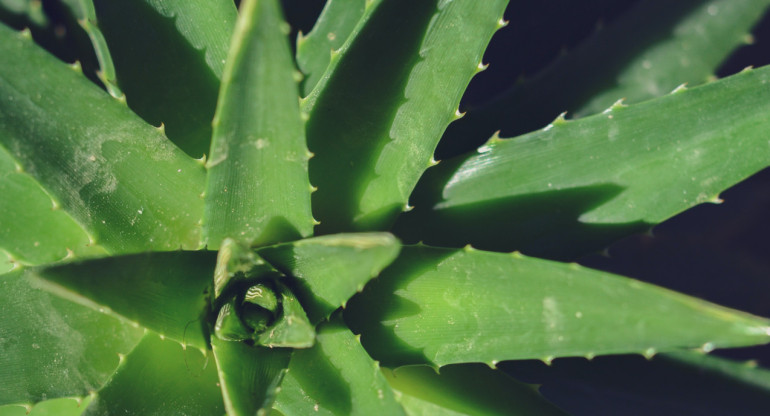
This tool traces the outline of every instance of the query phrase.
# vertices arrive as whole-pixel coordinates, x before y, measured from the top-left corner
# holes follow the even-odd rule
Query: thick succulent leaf
[[[99,388],[107,381],[119,364],[119,354],[127,354],[139,341],[144,331],[93,310],[52,295],[36,287],[20,272],[0,275],[0,370],[0,404],[15,404],[29,406],[42,400],[73,396],[82,397]]]
[[[91,42],[99,67],[97,74],[109,93],[114,97],[119,98],[124,95],[118,86],[115,69],[110,52],[103,34],[97,23],[96,14],[93,0],[61,0],[67,6],[78,23],[88,36]]]
[[[509,254],[484,252],[470,249],[454,250],[417,246],[403,248],[400,257],[358,296],[351,299],[345,312],[346,320],[354,331],[361,332],[364,345],[373,356],[390,366],[417,363],[441,365],[463,362],[485,362],[492,365],[501,360],[536,358],[548,360],[553,357],[623,353],[651,353],[686,347],[710,348],[770,343],[770,321],[732,310],[645,283],[579,266],[525,257],[517,253]]]
[[[507,414],[526,415],[562,415],[563,413],[542,398],[534,387],[517,381],[501,372],[482,364],[448,365],[438,373],[428,366],[406,366],[398,368],[393,371],[385,369],[383,371],[390,385],[399,393],[396,397],[410,415],[487,415],[491,416]]]
[[[28,274],[41,280],[42,287],[64,297],[102,311],[122,317],[186,345],[192,345],[202,349],[207,348],[209,293],[215,266],[216,253],[203,251],[193,252],[177,252],[147,253],[103,258],[30,269]]]
[[[713,77],[720,64],[738,47],[751,39],[750,30],[770,4],[769,0],[683,0],[675,2],[663,0],[639,1],[625,13],[531,79],[519,83],[491,102],[479,108],[469,110],[467,115],[450,128],[442,146],[470,141],[480,144],[499,129],[506,136],[518,135],[541,127],[562,112],[568,111],[570,115],[583,116],[601,112],[619,99],[634,103],[666,94],[685,82],[690,86],[703,83]]]
[[[151,124],[158,126],[164,124],[168,137],[191,156],[198,158],[208,152],[211,135],[211,121],[214,115],[219,80],[222,74],[231,34],[236,17],[234,2],[227,0],[143,0],[133,1],[93,0],[96,7],[96,16],[114,62],[118,83],[125,93],[129,107]],[[94,47],[98,54],[101,47]]]
[[[66,212],[61,210],[33,177],[17,168],[17,164],[6,150],[0,146],[0,196],[0,210],[3,214],[0,224],[0,248],[9,255],[9,260],[15,263],[29,265],[57,261],[69,256],[79,256],[103,253],[103,249],[94,245],[86,231]],[[11,263],[5,263],[0,268],[0,273],[4,272]]]
[[[67,212],[89,232],[91,241],[117,252],[176,249],[181,246],[197,249],[203,205],[200,195],[205,181],[203,168],[173,145],[160,133],[137,118],[129,109],[90,82],[79,73],[37,47],[22,33],[17,33],[3,26],[0,30],[0,55],[8,58],[0,61],[0,143],[17,162],[17,170],[25,172],[38,181],[54,202]]]
[[[400,249],[398,241],[389,233],[360,233],[358,234],[338,234],[305,239],[290,243],[267,247],[258,250],[259,255],[295,282],[294,289],[300,301],[312,322],[316,323],[327,317],[357,292],[361,291],[364,285],[395,259]]]
[[[302,83],[302,96],[307,96],[323,75],[331,60],[332,51],[337,50],[343,45],[355,28],[364,13],[366,0],[328,0],[325,5],[312,30],[307,36],[299,35],[297,39],[296,56],[297,65],[305,77]],[[370,6],[369,11],[374,10]]]
[[[542,384],[540,391],[550,400],[572,414],[630,414],[645,415],[650,414],[671,416],[684,414],[701,415],[759,415],[764,413],[770,404],[770,372],[749,363],[741,363],[700,353],[683,351],[673,354],[661,354],[650,361],[638,356],[623,356],[599,357],[592,361],[577,359],[556,359],[550,367],[537,362],[501,362],[500,369],[526,381]]]
[[[500,26],[500,18],[507,2],[500,0],[479,2],[466,0],[413,2],[405,0],[370,2],[364,16],[339,53],[334,55],[326,73],[303,103],[303,110],[310,115],[306,127],[308,146],[315,156],[310,162],[310,181],[319,188],[313,195],[313,212],[321,222],[318,229],[323,233],[358,230],[385,229],[406,206],[407,199],[419,177],[431,163],[433,151],[446,126],[457,117],[456,110],[464,88],[479,68],[482,53],[492,35]]]
[[[247,245],[228,238],[223,241],[217,254],[217,265],[214,274],[214,295],[212,299],[212,304],[219,299],[222,294],[232,285],[244,280],[256,278],[260,279],[279,278],[280,273],[259,256]]]
[[[76,396],[75,398],[65,398],[48,400],[38,403],[32,407],[19,406],[15,405],[4,406],[0,406],[0,416],[77,416],[81,415],[90,402],[90,397],[86,397],[85,400]]]
[[[261,409],[264,413],[270,409],[275,399],[276,394],[290,361],[291,350],[282,348],[253,347],[241,342],[219,340],[216,336],[211,338],[213,354],[216,360],[221,388],[226,410],[229,416],[256,416]]]
[[[222,415],[225,411],[218,383],[215,364],[213,359],[192,348],[185,349],[176,342],[161,340],[156,334],[148,333],[141,342],[123,361],[121,366],[108,384],[100,390],[84,413],[85,416],[135,415],[149,415],[165,416],[171,414],[191,416],[201,416]]]
[[[309,156],[305,143],[303,125],[299,111],[297,86],[293,76],[294,67],[279,4],[276,0],[244,1],[233,39],[232,51],[225,69],[214,126],[210,159],[207,163],[208,175],[204,221],[204,238],[209,248],[215,248],[227,237],[257,245],[262,245],[297,239],[312,234],[314,220],[310,208],[311,187],[308,180],[307,163]]]
[[[287,416],[316,414],[321,415],[395,415],[404,414],[403,409],[396,401],[393,392],[381,372],[378,364],[370,358],[357,339],[347,328],[336,320],[319,325],[316,345],[309,349],[294,350],[288,372],[281,386],[274,408]]]
[[[301,304],[288,288],[278,282],[281,299],[282,314],[275,324],[267,328],[256,340],[257,344],[271,348],[278,347],[303,348],[309,348],[315,343],[315,332]]]
[[[535,255],[564,258],[594,250],[630,232],[642,230],[697,204],[717,201],[720,192],[770,164],[767,130],[770,126],[766,115],[770,108],[770,67],[746,71],[716,82],[627,107],[617,105],[601,114],[574,121],[556,120],[544,129],[509,140],[492,139],[475,154],[456,158],[431,170],[414,194],[415,210],[407,215],[397,227],[397,235],[408,241],[424,240],[428,244],[458,247],[469,243],[480,248],[503,251],[519,249]]]

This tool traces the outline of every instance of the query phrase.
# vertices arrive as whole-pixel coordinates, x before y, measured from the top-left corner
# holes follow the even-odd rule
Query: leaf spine
[[[79,60],[77,60],[68,66],[76,72],[81,74],[83,73],[82,68],[82,66]]]
[[[298,49],[304,42],[306,42],[308,36],[305,35],[302,30],[299,30],[297,34],[296,44]]]
[[[32,40],[32,37],[30,29],[27,26],[20,31],[19,30],[19,34],[20,38],[27,40]]]
[[[749,65],[741,70],[740,73],[743,73],[752,71],[754,68],[754,66],[753,65]]]
[[[752,45],[755,43],[755,39],[753,35],[750,33],[748,33],[743,36],[742,41],[745,45]]]
[[[652,347],[645,349],[642,353],[642,355],[648,360],[652,360],[653,358],[657,353],[657,351],[653,348]]]
[[[628,106],[624,103],[625,99],[626,98],[621,98],[617,100],[616,100],[612,105],[602,112],[602,114],[608,114],[614,111]]]
[[[555,126],[562,125],[568,123],[568,121],[566,117],[567,112],[565,111],[561,113],[553,120],[552,124]]]
[[[673,90],[672,90],[670,94],[676,94],[687,90],[687,83],[683,83],[678,86]]]

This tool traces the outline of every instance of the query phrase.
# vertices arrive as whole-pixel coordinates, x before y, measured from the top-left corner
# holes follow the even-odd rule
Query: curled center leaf
[[[213,333],[217,338],[227,341],[242,341],[250,345],[274,347],[307,348],[313,346],[315,339],[315,331],[300,303],[288,287],[281,282],[283,275],[274,269],[247,247],[232,240],[225,240],[222,245],[215,274],[215,293],[214,308],[219,307]]]

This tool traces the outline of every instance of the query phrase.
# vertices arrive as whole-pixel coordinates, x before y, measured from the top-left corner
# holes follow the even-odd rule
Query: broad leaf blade
[[[767,0],[718,0],[714,1],[684,0],[673,2],[662,0],[649,0],[639,2],[532,78],[519,83],[491,102],[478,108],[471,108],[466,116],[450,127],[437,153],[441,154],[452,145],[459,146],[467,142],[481,144],[497,130],[506,136],[518,135],[540,128],[566,110],[570,116],[584,116],[601,112],[620,99],[632,104],[666,94],[683,83],[693,87],[713,78],[720,64],[738,47],[750,40],[750,30],[770,4]]]
[[[0,104],[0,145],[8,151],[23,171],[34,177],[51,197],[92,235],[92,241],[116,252],[177,249],[181,247],[197,248],[203,205],[200,195],[205,180],[202,167],[178,149],[160,133],[137,118],[129,109],[84,78],[80,73],[66,66],[33,44],[30,38],[0,26],[0,55],[8,58],[0,61],[0,94],[4,97]]]
[[[361,296],[353,298],[345,311],[345,318],[354,331],[361,332],[364,344],[373,356],[390,365],[428,362],[439,366],[462,362],[484,362],[492,364],[502,360],[537,358],[547,360],[553,357],[626,353],[647,353],[706,345],[712,348],[761,344],[770,341],[770,321],[719,306],[638,281],[572,265],[525,257],[518,254],[493,253],[473,250],[454,250],[423,247],[403,248],[399,258],[362,292]]]
[[[492,416],[507,414],[536,415],[563,415],[563,413],[539,395],[535,387],[519,382],[499,371],[482,364],[448,365],[438,373],[428,366],[406,366],[398,368],[393,371],[387,369],[383,371],[390,385],[402,395],[396,397],[410,415],[431,414],[463,415],[467,414]]]
[[[369,3],[364,17],[329,66],[326,73],[303,103],[303,110],[309,114],[307,125],[308,148],[316,155],[310,162],[310,180],[319,190],[313,194],[313,212],[321,223],[318,229],[323,233],[362,230],[387,229],[398,213],[405,209],[408,197],[421,174],[431,164],[433,151],[448,123],[455,119],[460,98],[471,77],[477,72],[484,48],[496,30],[506,2],[497,0],[480,2],[460,0],[450,2],[393,0]]]
[[[242,342],[228,341],[221,340],[216,337],[211,337],[212,349],[217,363],[219,378],[225,405],[228,415],[235,416],[253,416],[270,409],[274,400],[281,382],[288,366],[291,355],[290,349],[249,346]]]
[[[328,415],[397,415],[404,414],[403,409],[395,400],[393,393],[381,372],[377,363],[371,359],[353,334],[346,327],[335,321],[319,325],[317,343],[313,348],[294,351],[289,368],[274,406],[277,410],[286,415],[307,415],[311,414]]]
[[[290,243],[262,248],[258,250],[259,255],[296,282],[295,291],[312,322],[317,323],[339,307],[344,305],[351,296],[362,290],[363,286],[396,258],[399,250],[399,242],[388,233],[362,233],[358,234],[339,234],[305,239]]]
[[[7,151],[0,146],[0,196],[0,210],[3,214],[0,224],[0,248],[8,254],[14,263],[27,265],[44,263],[57,261],[69,256],[80,256],[98,254],[103,254],[104,250],[94,245],[85,230],[67,213],[57,208],[55,203],[35,179],[25,172],[17,170],[16,164]],[[4,272],[3,265],[0,269],[0,273]]]
[[[108,380],[118,366],[120,354],[127,354],[141,338],[143,331],[93,310],[49,294],[31,285],[29,280],[20,272],[0,275],[0,348],[0,373],[3,381],[0,385],[0,404],[12,404],[31,405],[42,400],[72,396],[82,397],[99,388]]]
[[[719,81],[627,107],[616,106],[602,114],[573,121],[558,120],[544,129],[509,140],[491,139],[477,154],[460,157],[434,168],[414,194],[415,210],[405,216],[397,228],[397,235],[408,241],[424,240],[428,244],[459,247],[469,243],[480,248],[501,251],[519,249],[534,255],[567,258],[601,248],[621,236],[647,228],[697,204],[717,201],[720,192],[770,164],[770,149],[767,145],[767,131],[770,126],[766,115],[770,108],[770,67],[740,73]]]
[[[297,239],[311,234],[314,221],[310,209],[310,187],[307,170],[308,153],[305,143],[303,125],[299,112],[297,85],[293,78],[294,67],[278,2],[274,0],[244,1],[233,41],[232,49],[224,75],[215,119],[210,159],[207,163],[208,175],[204,221],[204,238],[209,248],[215,248],[227,237],[255,245],[262,245]]]
[[[297,40],[296,57],[297,65],[305,76],[302,85],[302,96],[306,96],[310,93],[326,70],[330,62],[332,53],[343,45],[355,28],[364,13],[366,0],[328,0],[325,5],[312,30],[307,36],[300,35]]]
[[[156,126],[164,124],[169,138],[191,156],[198,158],[208,153],[211,135],[211,123],[214,113],[218,88],[237,11],[230,0],[146,0],[130,1],[94,0],[98,20],[115,64],[118,83],[126,94],[128,106],[148,122]]]
[[[207,314],[209,310],[209,291],[212,284],[216,252],[181,252],[149,253],[89,260],[41,268],[30,269],[29,273],[42,280],[45,289],[91,307],[113,313],[186,345],[192,345],[202,349],[207,348]]]
[[[210,357],[193,348],[185,349],[174,341],[162,341],[156,334],[148,333],[137,347],[124,360],[121,366],[108,384],[100,390],[84,413],[85,416],[105,416],[122,414],[131,415],[151,415],[164,416],[172,412],[189,416],[202,416],[221,415],[225,411],[217,382],[216,366]]]

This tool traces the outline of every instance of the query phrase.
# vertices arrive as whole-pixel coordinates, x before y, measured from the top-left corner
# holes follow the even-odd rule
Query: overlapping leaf
[[[310,209],[310,187],[307,170],[308,155],[297,97],[297,86],[292,74],[294,68],[278,3],[274,0],[244,2],[234,37],[232,51],[225,69],[214,127],[210,158],[207,162],[208,175],[204,221],[204,240],[210,249],[216,249],[223,239],[228,237],[254,245],[263,245],[305,237],[311,234],[314,221]]]
[[[297,295],[314,324],[329,316],[332,311],[345,304],[350,297],[361,290],[366,283],[395,259],[399,250],[398,241],[387,233],[360,233],[356,234],[339,234],[317,237],[260,249],[258,251],[261,256],[296,282]]]
[[[451,250],[418,246],[403,248],[401,256],[357,297],[353,298],[345,311],[346,320],[356,332],[362,333],[362,342],[374,357],[389,365],[421,363],[440,365],[463,362],[485,362],[491,364],[503,360],[534,358],[548,360],[554,357],[624,353],[651,353],[686,347],[714,348],[758,344],[770,341],[770,321],[721,307],[641,282],[577,266],[525,257],[518,254],[493,253],[474,250]]]
[[[29,275],[41,280],[43,287],[61,296],[102,311],[111,313],[132,321],[185,345],[190,345],[203,349],[208,348],[208,331],[209,295],[214,270],[216,252],[188,252],[147,253],[75,262],[56,266],[35,268],[28,271]]]
[[[310,115],[306,128],[309,149],[316,155],[310,162],[310,180],[319,189],[313,195],[313,213],[321,223],[318,228],[323,233],[347,231],[385,229],[406,206],[407,199],[422,172],[431,164],[433,151],[448,123],[455,119],[461,94],[473,75],[479,70],[482,51],[499,25],[506,1],[478,2],[463,0],[449,2],[429,1],[418,2],[397,0],[369,2],[360,23],[332,60],[327,71],[303,103],[303,110]]]
[[[342,415],[375,414],[399,415],[405,413],[396,401],[393,393],[381,372],[378,364],[372,360],[353,334],[340,322],[334,321],[319,325],[317,343],[313,348],[295,351],[274,407],[285,415],[303,415],[307,414]]]
[[[60,206],[89,232],[91,241],[113,251],[124,252],[198,247],[202,210],[203,168],[183,153],[156,130],[139,119],[125,106],[94,85],[80,74],[38,48],[23,34],[0,26],[0,55],[16,57],[0,61],[0,93],[4,98],[0,103],[0,144],[18,164],[17,170],[26,172],[39,183],[52,199],[52,205]]]
[[[82,397],[99,388],[108,380],[119,364],[119,354],[128,354],[143,335],[143,329],[136,328],[93,310],[52,295],[34,286],[19,272],[0,275],[0,314],[2,321],[0,328],[0,373],[2,380],[0,384],[0,405],[15,404],[30,406],[42,400],[64,397]]]
[[[770,125],[765,116],[770,107],[770,67],[743,72],[722,80],[631,106],[616,105],[601,114],[574,121],[556,120],[544,129],[509,140],[492,139],[475,154],[463,156],[445,162],[428,172],[412,201],[416,207],[397,227],[398,235],[408,241],[422,241],[435,245],[461,246],[470,243],[481,248],[504,251],[520,249],[532,254],[563,258],[596,250],[619,237],[649,227],[697,204],[717,201],[720,192],[770,164],[766,132]]]

